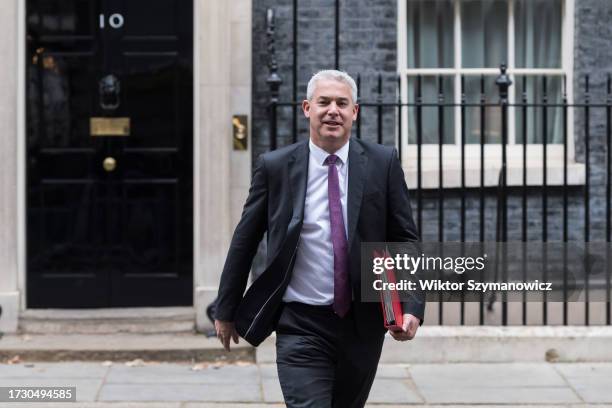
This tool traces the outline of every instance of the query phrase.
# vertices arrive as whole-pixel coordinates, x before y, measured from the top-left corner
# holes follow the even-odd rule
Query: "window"
[[[525,98],[530,102],[541,102],[544,95],[550,104],[561,103],[564,83],[572,85],[573,55],[573,0],[399,0],[398,5],[398,66],[402,79],[402,100],[414,103],[419,88],[423,103],[435,104],[439,102],[460,104],[463,97],[466,103],[479,103],[484,96],[489,104],[499,101],[498,89],[495,83],[501,62],[506,64],[513,83],[509,90],[510,104]],[[549,144],[547,151],[551,168],[562,161],[562,109],[553,107],[547,108],[547,133],[543,135],[543,109],[528,108],[526,133],[523,128],[523,113],[521,109],[510,107],[508,111],[508,146],[509,170],[522,168],[522,140],[527,139],[530,167],[541,167],[542,145],[544,136]],[[444,168],[451,170],[444,181],[445,186],[454,186],[453,178],[459,165],[460,147],[462,141],[461,106],[442,107],[443,118],[437,106],[422,107],[421,127],[422,153],[424,169],[438,169],[438,143],[442,137]],[[499,108],[493,107],[485,110],[483,131],[488,185],[497,183],[501,152],[501,113]],[[480,169],[481,112],[478,106],[467,106],[465,110],[465,137],[468,173]],[[405,166],[414,167],[416,158],[417,120],[415,108],[409,107],[403,110],[403,141],[406,145]],[[508,177],[508,184],[519,184],[523,177],[515,172]],[[537,184],[538,171],[529,171],[531,184]],[[567,87],[568,100],[572,101],[572,86]],[[570,157],[573,157],[573,143],[570,143]],[[435,177],[431,186],[438,187]],[[442,118],[444,129],[439,129]],[[576,178],[571,181],[577,184],[580,180]],[[568,123],[573,123],[570,115]]]

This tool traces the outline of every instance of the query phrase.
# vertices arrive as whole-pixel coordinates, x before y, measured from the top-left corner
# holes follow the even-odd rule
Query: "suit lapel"
[[[364,177],[366,170],[368,159],[362,147],[357,141],[354,140],[349,143],[348,168],[348,195],[347,199],[348,237],[348,247],[351,248],[351,244],[354,237],[362,201]]]
[[[292,203],[292,218],[289,226],[291,227],[297,223],[301,224],[303,220],[307,182],[308,162],[309,155],[308,144],[307,142],[303,142],[295,149],[288,163],[289,171],[289,186]]]

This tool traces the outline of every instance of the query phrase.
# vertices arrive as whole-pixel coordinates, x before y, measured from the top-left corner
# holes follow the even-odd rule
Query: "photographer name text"
[[[465,282],[461,282],[437,280],[420,280],[417,282],[403,279],[397,282],[386,282],[381,279],[373,280],[373,286],[374,290],[379,291],[391,290],[392,291],[414,291],[419,289],[423,291],[473,291],[477,292],[500,291],[552,291],[552,282],[543,282],[536,280],[529,282],[481,282],[474,280],[469,280]]]

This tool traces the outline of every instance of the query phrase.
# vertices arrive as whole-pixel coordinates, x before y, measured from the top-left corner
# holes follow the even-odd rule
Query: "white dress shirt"
[[[305,199],[304,218],[292,278],[283,296],[283,302],[299,302],[314,305],[329,305],[333,303],[334,295],[334,259],[329,216],[328,193],[328,166],[323,163],[330,154],[317,146],[310,139],[309,148],[308,180]],[[349,141],[335,153],[340,159],[335,163],[338,171],[341,202],[346,235],[348,230],[347,219],[348,161]]]

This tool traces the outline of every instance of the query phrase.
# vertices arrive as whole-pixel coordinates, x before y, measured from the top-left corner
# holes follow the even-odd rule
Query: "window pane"
[[[522,144],[524,139],[525,129],[527,136],[527,143],[542,143],[544,108],[540,106],[535,107],[531,106],[527,106],[527,114],[525,115],[522,107],[516,106],[516,143]],[[544,95],[543,82],[543,78],[539,76],[518,76],[514,79],[516,88],[516,103],[521,104],[525,96],[528,104],[542,104]],[[546,107],[547,123],[547,143],[563,143],[563,136],[562,107]],[[548,104],[562,104],[562,78],[557,76],[548,76],[546,93]]]
[[[562,5],[560,0],[515,0],[515,61],[517,68],[561,68],[561,60]]]
[[[507,38],[508,16],[508,4],[506,0],[466,0],[461,2],[462,64],[464,68],[496,68],[503,62],[507,62]]]
[[[484,112],[484,143],[501,143],[501,111],[499,106],[486,106]],[[465,130],[466,143],[470,143],[479,144],[481,140],[481,110],[480,106],[467,106],[465,109],[465,119],[466,123]],[[481,77],[467,76],[465,79],[465,91],[466,103],[471,104],[481,104]],[[484,88],[485,104],[490,103],[497,103],[499,100],[499,92],[498,88],[495,84],[496,76],[485,76],[484,81]]]
[[[453,55],[454,51],[453,38],[453,8],[451,0],[440,0],[436,1],[424,0],[407,0],[407,68],[453,68]]]
[[[440,118],[438,106],[425,106],[421,108],[422,112],[422,142],[425,144],[439,144]],[[422,103],[439,103],[439,90],[438,77],[428,76],[424,76],[422,80],[421,90],[422,94]],[[443,135],[443,144],[454,144],[454,106],[443,107],[443,118],[444,122]],[[408,142],[414,144],[417,142],[417,108],[413,106],[407,107],[408,115]],[[442,88],[443,103],[450,104],[454,103],[454,78],[451,76],[444,76],[442,80]],[[417,101],[417,77],[408,77],[408,103],[413,104]]]

